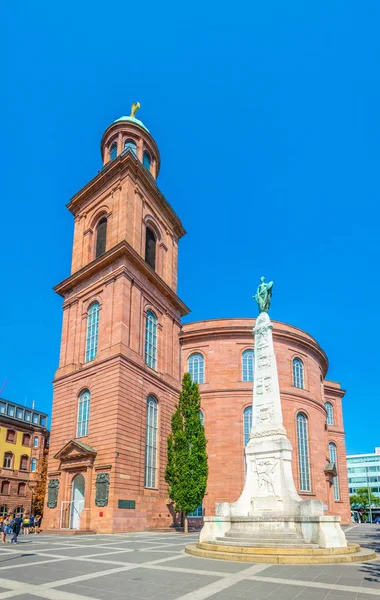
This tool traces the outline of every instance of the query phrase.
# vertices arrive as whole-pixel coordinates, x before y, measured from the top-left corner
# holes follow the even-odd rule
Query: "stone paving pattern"
[[[191,557],[183,553],[184,546],[197,540],[198,534],[157,533],[145,532],[141,533],[82,536],[40,535],[21,536],[18,546],[8,544],[0,547],[0,599],[31,600],[41,599],[60,600],[146,600],[151,598],[162,600],[231,600],[235,598],[257,600],[372,600],[380,596],[380,560],[342,565],[277,565],[237,563]],[[359,525],[347,529],[347,538],[380,553],[380,525]]]

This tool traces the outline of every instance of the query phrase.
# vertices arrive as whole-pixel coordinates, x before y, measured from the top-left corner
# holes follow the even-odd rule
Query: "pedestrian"
[[[35,529],[34,533],[36,534],[40,533],[40,529],[41,519],[42,518],[41,515],[36,515],[34,525],[35,525]]]
[[[25,535],[29,534],[29,532],[30,520],[28,516],[25,516],[23,520],[23,534]]]
[[[0,529],[2,541],[2,544],[5,544],[6,542],[5,524],[4,523],[5,519],[6,518],[2,517],[0,519]]]
[[[35,519],[34,515],[30,515],[30,524],[29,533],[34,533],[34,529]]]
[[[22,518],[20,517],[15,517],[11,522],[12,534],[11,543],[18,543],[17,539],[21,529],[22,523]]]
[[[9,524],[10,522],[9,518],[7,516],[3,519],[2,523],[2,527],[1,531],[2,535],[2,544],[5,544],[6,542],[6,537],[10,530]]]

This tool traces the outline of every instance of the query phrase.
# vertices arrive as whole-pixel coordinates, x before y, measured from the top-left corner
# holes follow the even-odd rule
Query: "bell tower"
[[[178,242],[185,232],[180,220],[157,186],[156,180],[160,169],[160,155],[155,141],[146,126],[136,116],[139,103],[132,105],[131,115],[119,118],[107,128],[101,140],[102,170],[70,200],[68,207],[74,218],[74,235],[71,275],[54,288],[63,299],[63,322],[59,365],[55,375],[48,480],[47,504],[44,515],[45,524],[49,529],[72,528],[105,532],[139,530],[149,527],[169,525],[172,521],[164,476],[166,461],[166,442],[170,427],[170,421],[180,389],[180,350],[179,345],[180,317],[190,312],[177,295],[177,272]]]

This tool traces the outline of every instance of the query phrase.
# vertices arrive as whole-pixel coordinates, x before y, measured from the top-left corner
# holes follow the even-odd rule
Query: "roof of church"
[[[148,129],[141,120],[134,118],[136,117],[127,116],[123,116],[118,119],[117,119],[113,122],[116,123],[122,121],[127,121],[135,124],[140,126],[144,129],[149,133],[149,131]]]

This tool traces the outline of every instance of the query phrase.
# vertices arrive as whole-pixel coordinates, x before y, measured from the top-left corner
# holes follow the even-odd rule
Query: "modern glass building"
[[[380,447],[376,447],[374,453],[350,455],[347,456],[347,465],[348,477],[349,493],[352,494],[356,493],[359,488],[367,487],[370,488],[373,494],[380,497]]]

